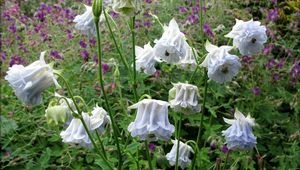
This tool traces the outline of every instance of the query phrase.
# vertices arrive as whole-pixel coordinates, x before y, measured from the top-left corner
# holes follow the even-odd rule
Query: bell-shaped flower
[[[83,14],[79,15],[77,15],[73,21],[74,22],[76,23],[75,26],[76,29],[82,31],[82,33],[86,34],[87,35],[96,35],[96,27],[94,21],[93,13],[92,11],[92,7],[90,6],[84,5],[86,9],[86,10]],[[101,14],[99,23],[100,22],[101,24],[104,20],[105,22],[105,18],[103,14]]]
[[[140,137],[141,140],[147,140],[154,141],[159,139],[162,140],[169,140],[171,136],[174,131],[174,126],[169,123],[168,114],[168,109],[169,103],[164,101],[151,99],[145,99],[129,107],[129,109],[137,109],[137,114],[135,119],[134,122],[131,122],[128,127],[128,131],[130,132],[132,137]]]
[[[72,115],[67,113],[69,113],[69,108],[62,105],[56,105],[57,101],[54,100],[50,102],[47,109],[45,111],[45,115],[48,124],[53,124],[58,125],[60,123],[64,123],[68,120],[67,119]]]
[[[169,99],[171,108],[174,108],[175,111],[180,112],[185,114],[189,114],[199,112],[201,109],[199,102],[198,104],[199,96],[199,92],[197,86],[191,85],[192,84],[181,83],[177,83],[172,85],[174,85],[174,86],[169,92]]]
[[[196,58],[198,57],[195,49],[194,49],[189,46],[185,49],[187,49],[186,52],[185,56],[182,58],[180,60],[177,65],[181,68],[185,70],[190,70],[192,71],[196,69],[197,65]]]
[[[206,67],[208,70],[208,77],[213,80],[219,83],[223,83],[232,80],[233,77],[237,75],[239,70],[241,66],[241,64],[238,57],[230,54],[227,52],[233,48],[230,46],[224,46],[218,47],[209,43],[210,42],[206,42],[205,49],[209,52],[206,57],[204,61],[201,64],[201,66]]]
[[[188,45],[186,41],[185,36],[179,29],[177,22],[173,19],[170,21],[168,26],[164,26],[164,32],[162,36],[159,40],[155,40],[154,42],[156,43],[154,47],[154,51],[155,55],[158,59],[162,60],[168,63],[177,63],[181,60],[180,59],[185,57],[188,49],[187,50]]]
[[[76,118],[73,118],[67,129],[61,132],[60,135],[65,143],[74,143],[78,144],[82,146],[91,146],[91,141],[80,119]],[[84,112],[82,112],[82,116],[84,121],[87,126],[87,129],[91,132],[97,130],[101,132],[103,132],[105,126],[109,121],[110,123],[110,119],[107,114],[107,113],[104,109],[97,106],[96,106],[90,115]]]
[[[188,166],[191,162],[190,158],[189,160],[190,152],[194,153],[193,149],[188,145],[180,141],[179,144],[179,150],[178,161],[178,165],[183,169]],[[172,167],[173,166],[177,163],[176,162],[177,148],[178,140],[172,140],[173,145],[174,144],[171,150],[166,156],[166,157]]]
[[[45,62],[44,58],[45,52],[41,52],[40,59],[25,67],[22,65],[14,65],[10,67],[5,78],[10,84],[10,85],[14,90],[16,95],[24,104],[29,105],[39,105],[42,101],[42,92],[53,84],[57,87],[60,87],[54,75],[55,70],[53,70],[51,66]]]
[[[113,0],[113,10],[126,16],[134,16],[139,10],[140,12],[141,4],[140,0]]]
[[[231,32],[230,32],[224,37],[233,38],[233,45],[237,47],[242,55],[253,55],[258,53],[262,51],[263,47],[263,44],[267,41],[266,28],[265,26],[261,26],[261,23],[258,21],[253,21],[252,19],[249,21],[244,22],[244,21],[236,19],[236,23],[233,27]]]
[[[148,44],[144,45],[144,48],[142,48],[138,46],[135,47],[136,59],[136,67],[137,71],[144,71],[145,74],[153,75],[156,71],[155,66],[156,60],[154,54],[153,48],[151,47],[150,42]]]
[[[222,135],[225,136],[226,144],[227,142],[227,147],[232,150],[239,150],[252,149],[256,144],[256,137],[253,135],[252,128],[255,124],[254,119],[250,117],[250,115],[249,114],[246,118],[239,110],[238,112],[237,108],[234,115],[235,119],[228,119],[224,118],[225,122],[231,125],[227,130],[223,131],[222,130]]]

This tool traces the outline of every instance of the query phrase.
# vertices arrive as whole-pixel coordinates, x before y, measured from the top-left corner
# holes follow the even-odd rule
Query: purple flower
[[[243,55],[241,59],[242,63],[243,63],[247,65],[251,64],[253,62],[253,58],[254,57],[245,55],[244,57]]]
[[[278,69],[282,69],[286,60],[285,58],[281,58],[279,62],[278,62],[276,66]]]
[[[291,70],[290,75],[294,78],[296,78],[300,73],[300,63],[298,64],[293,66]]]
[[[64,58],[60,55],[58,51],[54,50],[55,51],[51,51],[50,54],[53,59],[62,59]]]
[[[182,6],[180,6],[179,9],[180,12],[183,13],[184,13],[188,12],[187,8]]]
[[[145,29],[146,28],[150,28],[152,26],[152,22],[150,21],[145,21],[144,24]]]
[[[144,2],[148,3],[148,4],[152,3],[152,0],[144,0]]]
[[[10,62],[9,63],[10,67],[11,67],[16,64],[25,64],[26,63],[25,60],[24,60],[19,56],[14,56],[10,58]]]
[[[142,23],[141,20],[137,20],[139,19],[135,20],[135,28],[139,28],[142,27]]]
[[[268,69],[270,69],[273,68],[276,64],[277,66],[277,63],[274,59],[270,59],[266,65],[265,63],[265,67]]]
[[[263,50],[263,54],[265,55],[268,55],[275,46],[274,44],[269,44],[271,45],[267,45]]]
[[[151,152],[154,152],[156,147],[155,144],[151,143],[150,144],[149,142],[148,147]]]
[[[254,87],[252,88],[252,92],[255,96],[259,96],[261,93],[261,91],[259,87]]]
[[[278,73],[274,73],[273,75],[273,79],[274,81],[278,81],[280,79],[280,75]]]
[[[105,63],[102,63],[102,70],[103,74],[107,73],[109,70],[109,65]]]
[[[7,53],[5,52],[0,52],[0,61],[2,61],[6,60],[7,56]]]
[[[187,17],[187,21],[191,24],[195,24],[198,23],[198,16],[196,15],[190,15]]]
[[[150,12],[149,14],[149,9],[145,10],[145,11],[143,15],[145,16],[143,17],[151,17]]]
[[[216,148],[216,142],[214,141],[210,143],[210,150],[215,150]]]
[[[156,70],[156,72],[154,74],[155,78],[159,78],[161,74],[161,71],[160,70]]]
[[[277,0],[272,0],[270,1],[274,4],[272,5],[277,5]]]
[[[224,144],[221,149],[222,152],[226,154],[229,152],[229,149],[226,144]]]
[[[297,57],[293,57],[292,59],[291,57],[291,63],[294,64],[298,61],[298,58]]]
[[[276,7],[275,9],[271,9],[268,13],[267,20],[272,21],[276,21],[279,17],[279,11]]]
[[[84,40],[80,40],[79,44],[81,48],[86,48],[87,46],[87,45]]]
[[[203,32],[206,34],[208,34],[206,35],[212,38],[214,37],[214,33],[212,31],[211,27],[208,25],[210,24],[204,23],[203,28]]]
[[[292,55],[292,50],[291,49],[287,49],[287,54],[288,56]]]
[[[9,31],[13,33],[16,33],[17,31],[16,25],[14,23],[10,26],[9,27]]]
[[[110,10],[110,15],[114,18],[116,18],[120,15],[118,13],[112,10],[111,12]]]
[[[81,51],[80,54],[82,58],[83,58],[85,62],[87,62],[89,58],[89,54],[88,51],[84,50],[85,51]]]
[[[67,33],[67,36],[69,40],[74,38],[74,37],[71,30],[67,29],[65,32]]]
[[[201,9],[197,6],[193,6],[192,9],[192,14],[194,14],[194,15],[199,13],[200,10],[198,9]]]
[[[95,38],[91,38],[90,37],[89,42],[91,46],[95,46],[96,44],[96,42]]]

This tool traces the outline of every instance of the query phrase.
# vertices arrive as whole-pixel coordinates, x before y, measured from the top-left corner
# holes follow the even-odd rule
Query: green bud
[[[55,105],[56,102],[55,101],[51,101],[49,105],[45,112],[45,116],[48,124],[53,124],[58,125],[60,123],[65,123],[65,120],[66,122],[68,116],[67,111],[68,113],[68,108],[65,107],[60,105]]]
[[[116,66],[115,69],[113,76],[114,74],[114,78],[119,78],[120,76],[120,72],[118,66]]]
[[[171,100],[175,99],[176,95],[176,89],[174,86],[173,88],[169,90],[169,95],[168,100],[171,101]]]
[[[93,3],[92,8],[93,14],[95,18],[95,19],[98,23],[101,13],[102,13],[103,1],[104,0],[94,0]]]

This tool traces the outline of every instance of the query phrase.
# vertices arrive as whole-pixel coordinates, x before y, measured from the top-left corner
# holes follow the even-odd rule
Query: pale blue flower
[[[249,114],[246,118],[240,111],[236,110],[234,115],[235,119],[230,120],[230,119],[223,118],[225,122],[231,125],[227,130],[223,131],[222,130],[222,135],[226,137],[225,138],[227,145],[230,150],[239,150],[252,149],[256,144],[256,137],[253,135],[252,128],[255,124],[254,119],[250,117],[250,115]]]

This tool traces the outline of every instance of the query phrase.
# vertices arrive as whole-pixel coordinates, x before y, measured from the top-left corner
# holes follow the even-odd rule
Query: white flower
[[[183,69],[187,70],[191,70],[191,71],[196,69],[197,65],[196,58],[198,57],[195,49],[192,49],[189,45],[186,49],[187,49],[184,58],[181,58],[177,65],[178,65]],[[192,51],[194,50],[194,52]],[[194,54],[195,52],[195,56]]]
[[[242,55],[253,55],[258,53],[262,51],[263,47],[263,44],[267,41],[266,28],[265,26],[261,26],[259,21],[253,21],[252,19],[249,21],[245,22],[241,20],[236,19],[236,23],[233,27],[231,32],[224,36],[226,37],[233,38],[233,45],[237,47]]]
[[[230,46],[224,46],[218,47],[213,45],[208,42],[206,42],[205,47],[208,52],[209,52],[206,57],[204,61],[200,64],[202,65],[200,66],[207,67],[208,71],[208,77],[213,80],[219,83],[223,83],[227,81],[230,81],[233,77],[237,75],[239,70],[241,66],[241,64],[238,57],[230,54],[227,52],[233,48]]]
[[[46,64],[44,58],[45,52],[46,51],[42,52],[40,56],[40,60],[36,61],[29,65],[25,67],[22,65],[14,65],[10,67],[5,78],[10,84],[10,85],[14,90],[16,95],[24,104],[29,105],[37,105],[41,103],[42,101],[42,92],[53,84],[54,84],[58,87],[60,87],[54,75],[54,71],[51,67],[50,65]]]
[[[236,109],[234,116],[236,118],[231,120],[229,119],[224,118],[225,122],[231,125],[227,130],[223,131],[222,130],[222,135],[225,136],[226,141],[228,148],[232,150],[242,149],[252,149],[256,144],[256,137],[253,135],[252,128],[255,124],[254,119],[250,117],[250,114],[246,117],[239,111]]]
[[[80,119],[76,118],[73,118],[67,129],[61,132],[60,135],[63,140],[63,142],[68,143],[76,143],[82,146],[91,146],[91,141]],[[91,132],[98,130],[103,133],[104,127],[110,120],[108,116],[107,117],[107,112],[102,108],[96,106],[92,112],[92,114],[90,117],[87,113],[83,112],[82,111],[82,115],[83,119],[87,126],[87,129]]]
[[[77,15],[73,21],[73,22],[77,23],[75,24],[75,28],[83,32],[84,34],[89,35],[96,35],[96,27],[94,21],[93,13],[92,11],[92,7],[90,6],[84,5],[86,9],[86,10],[83,14],[79,15]],[[100,19],[100,23],[106,20],[103,14],[101,14]]]
[[[178,161],[178,165],[183,169],[188,166],[191,162],[190,158],[189,160],[190,152],[194,153],[193,149],[188,145],[180,141],[179,146],[179,152]],[[173,166],[176,164],[177,146],[178,140],[172,140],[173,145],[174,144],[171,150],[166,156],[166,157],[172,167]]]
[[[171,108],[174,108],[175,111],[180,112],[187,114],[195,113],[200,111],[201,109],[200,105],[198,102],[199,98],[199,94],[198,89],[196,86],[190,84],[182,83],[177,83],[172,85],[174,85],[174,86],[169,92],[169,97]]]
[[[144,71],[145,74],[149,74],[150,75],[154,74],[156,71],[155,67],[154,67],[156,62],[153,49],[150,44],[150,41],[148,44],[144,45],[144,48],[142,48],[138,46],[135,47],[136,57],[136,67],[137,71]]]
[[[140,6],[141,4],[140,0],[113,0],[113,10],[127,16],[134,16],[136,12],[138,12],[140,10]]]
[[[176,19],[172,19],[169,24],[169,26],[165,26],[164,28],[164,32],[162,36],[159,40],[155,40],[154,52],[156,57],[161,60],[165,61],[168,63],[178,63],[181,58],[185,57],[188,45],[185,39],[185,35],[181,32],[180,31],[178,25],[175,20]]]
[[[157,139],[165,140],[169,140],[171,136],[174,131],[174,126],[169,123],[168,116],[168,109],[169,103],[168,103],[164,101],[151,99],[145,99],[129,107],[129,109],[133,109],[137,108],[137,114],[134,122],[131,122],[128,127],[128,131],[131,133],[132,137],[136,137],[137,136],[141,138],[141,140],[159,140]]]

